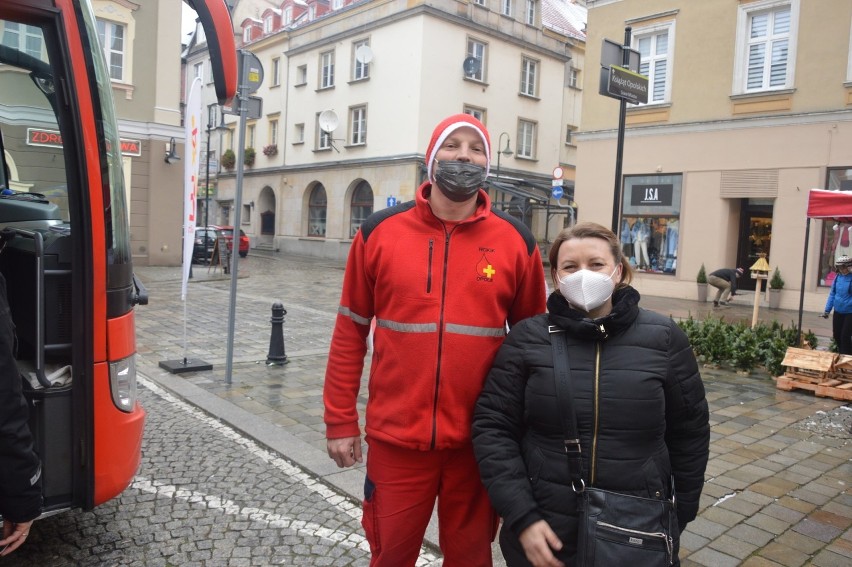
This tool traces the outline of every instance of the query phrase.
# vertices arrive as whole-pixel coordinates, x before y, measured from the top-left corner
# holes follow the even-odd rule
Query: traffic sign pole
[[[617,145],[613,208],[611,230],[618,235],[619,231],[619,219],[621,214],[622,196],[621,187],[624,135],[626,119],[626,100],[622,98],[619,104],[619,119]],[[625,68],[629,67],[630,59],[630,49],[632,27],[628,26],[625,28],[624,41],[624,47],[622,51],[623,58],[622,63]]]

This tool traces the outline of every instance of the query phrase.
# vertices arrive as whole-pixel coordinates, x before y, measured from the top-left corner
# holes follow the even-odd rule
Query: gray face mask
[[[485,181],[486,177],[486,171],[484,167],[469,162],[451,161],[436,161],[434,174],[437,186],[448,199],[458,202],[466,201],[475,194]]]

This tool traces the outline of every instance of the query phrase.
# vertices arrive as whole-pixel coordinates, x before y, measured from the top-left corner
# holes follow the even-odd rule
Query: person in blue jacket
[[[839,354],[852,354],[852,273],[850,269],[852,265],[852,258],[842,255],[835,262],[837,274],[832,284],[822,317],[827,318],[833,309],[834,311],[832,322],[833,335]]]

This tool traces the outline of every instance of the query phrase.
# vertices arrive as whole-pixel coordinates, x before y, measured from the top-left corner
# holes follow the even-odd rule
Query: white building
[[[435,124],[448,115],[464,111],[475,115],[487,125],[492,138],[492,198],[497,206],[524,220],[540,240],[552,239],[569,217],[566,199],[551,200],[552,173],[556,166],[563,168],[566,186],[572,187],[577,157],[572,134],[579,127],[581,80],[583,70],[585,6],[566,0],[405,1],[289,0],[278,3],[241,0],[234,6],[233,21],[244,46],[259,58],[264,68],[264,81],[256,95],[264,99],[261,117],[247,121],[245,146],[255,150],[254,162],[243,171],[241,227],[251,238],[252,246],[328,258],[345,258],[351,239],[366,216],[395,202],[409,201],[424,177],[424,153]],[[233,222],[235,170],[224,169],[219,176],[216,224]],[[234,116],[227,116],[230,132],[224,135],[223,148],[238,150]],[[187,73],[194,73],[196,59],[187,58]],[[336,123],[336,129],[323,132],[322,125]]]

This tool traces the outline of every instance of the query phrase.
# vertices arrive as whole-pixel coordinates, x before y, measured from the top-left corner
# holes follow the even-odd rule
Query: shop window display
[[[631,266],[639,272],[653,272],[671,274],[675,274],[677,267],[677,252],[679,235],[678,222],[677,218],[663,217],[631,217],[625,216],[622,220],[620,235],[623,255],[629,259]]]
[[[682,175],[625,176],[621,224],[619,232],[623,253],[637,272],[668,274],[675,275],[677,268],[677,253],[679,241],[679,214],[681,197]]]
[[[831,286],[836,275],[835,266],[835,260],[843,255],[852,256],[852,221],[848,219],[835,219],[822,222],[822,240],[819,269],[819,286]],[[826,187],[830,190],[852,191],[852,168],[829,168]]]

